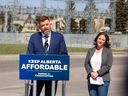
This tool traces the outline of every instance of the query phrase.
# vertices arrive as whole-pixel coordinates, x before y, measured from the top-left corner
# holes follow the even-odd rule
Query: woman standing
[[[85,60],[85,64],[84,65],[87,73],[88,85],[89,96],[107,96],[110,82],[110,71],[113,61],[113,57],[111,47],[110,49],[109,37],[105,32],[101,32],[95,37],[94,42],[95,47],[94,45],[94,47],[89,49]]]

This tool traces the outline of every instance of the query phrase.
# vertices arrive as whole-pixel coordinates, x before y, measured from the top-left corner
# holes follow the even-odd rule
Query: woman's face
[[[99,48],[104,47],[104,45],[106,41],[106,39],[104,35],[100,35],[97,39],[97,43],[96,41],[97,45],[97,47],[101,47]]]

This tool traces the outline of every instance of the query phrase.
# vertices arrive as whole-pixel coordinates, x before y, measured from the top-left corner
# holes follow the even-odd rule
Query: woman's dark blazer
[[[102,76],[104,81],[110,81],[110,71],[113,61],[113,57],[111,48],[108,48],[104,47],[102,53],[102,61],[100,70],[97,71],[100,77],[101,76]],[[91,66],[90,63],[91,58],[93,55],[96,49],[93,47],[94,48],[90,48],[87,53],[84,66],[87,72],[87,79],[89,77],[91,72],[93,71]]]

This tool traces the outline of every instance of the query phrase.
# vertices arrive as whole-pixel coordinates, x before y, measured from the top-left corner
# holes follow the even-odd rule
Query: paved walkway
[[[18,55],[0,55],[0,91],[0,96],[24,96],[24,81],[20,80],[19,79],[18,74],[19,76],[18,69]],[[67,82],[66,87],[66,96],[88,96],[86,76],[86,71],[85,73],[83,65],[86,54],[87,53],[79,52],[80,53],[72,52],[74,53],[69,53],[69,54],[71,58],[71,62],[70,77],[70,81]],[[124,92],[125,86],[124,87],[125,76],[124,71],[127,67],[126,63],[124,60],[124,58],[127,58],[127,54],[123,54],[123,53],[120,54],[114,53],[114,63],[112,69],[112,79],[110,87],[109,96],[124,96]],[[61,86],[62,82],[59,82],[58,90],[57,92],[57,96],[61,96]],[[41,96],[43,96],[43,91],[42,94]]]

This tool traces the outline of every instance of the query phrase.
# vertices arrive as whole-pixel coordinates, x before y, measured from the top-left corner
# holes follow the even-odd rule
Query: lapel
[[[107,49],[104,47],[102,51],[102,64],[101,62],[102,66],[101,64],[102,67],[104,65],[107,58]]]
[[[42,38],[42,34],[43,33],[39,32],[39,37],[36,38],[38,38],[40,47],[42,50],[43,52],[45,50],[43,44]]]
[[[51,32],[51,36],[49,49],[48,52],[49,54],[51,52],[54,46],[55,41],[55,37],[54,32]]]

